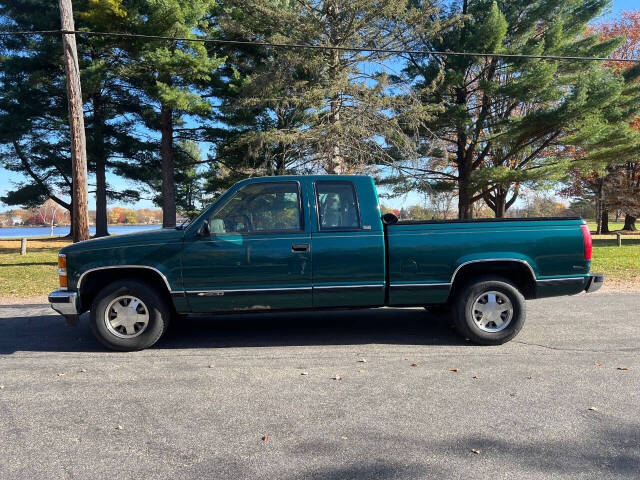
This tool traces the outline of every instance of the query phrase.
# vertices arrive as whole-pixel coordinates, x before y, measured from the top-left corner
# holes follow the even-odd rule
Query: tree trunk
[[[625,231],[636,231],[637,229],[635,224],[636,222],[636,217],[630,216],[632,215],[627,214],[625,217],[625,221],[623,229]]]
[[[458,199],[458,219],[472,219],[473,215],[471,197],[467,190],[468,189],[459,183],[460,192]]]
[[[493,210],[496,218],[504,218],[506,211],[507,196],[508,192],[504,188],[498,187],[495,191],[493,199],[494,206]]]
[[[106,160],[104,130],[104,116],[102,100],[99,94],[92,97],[93,109],[94,109],[93,118],[94,140],[92,147],[95,154],[96,197],[96,230],[95,237],[101,237],[108,236],[107,201],[106,170]]]
[[[107,203],[106,176],[106,168],[104,160],[97,160],[95,168],[96,182],[96,230],[95,237],[101,237],[108,236]]]
[[[341,113],[341,97],[340,92],[335,92],[332,96],[329,102],[329,123],[331,126],[331,145],[325,172],[329,174],[335,174],[346,173],[344,170],[344,160],[339,142],[340,137],[335,130],[334,125],[340,121]],[[336,81],[339,74],[340,60],[340,54],[336,49],[332,53],[332,60],[329,69],[331,78],[336,79]],[[329,7],[329,11],[334,13],[331,15],[336,15],[338,11],[334,2]],[[332,32],[330,41],[336,42],[339,40],[333,36],[336,35]]]
[[[343,162],[344,164],[340,146],[338,143],[338,135],[333,135],[331,150],[328,163],[326,170],[328,174],[335,174],[344,173]],[[330,102],[330,114],[329,118],[330,124],[334,125],[340,121],[340,102],[339,95],[336,95]]]
[[[70,231],[68,235],[65,237],[70,238],[74,239],[73,238],[74,214],[73,201],[73,200],[72,198],[70,205],[70,208],[67,209],[69,213]]]
[[[601,234],[606,234],[610,233],[609,224],[609,211],[605,208],[603,208],[602,211],[601,217],[600,228]]]
[[[602,219],[603,209],[602,205],[603,187],[603,183],[602,179],[599,179],[597,185],[595,202],[596,218],[596,234],[602,234]]]
[[[471,175],[473,167],[473,161],[467,149],[467,139],[466,126],[462,123],[456,124],[456,164],[458,171],[458,219],[471,219],[473,215],[472,207],[473,203],[473,193],[471,190]],[[467,90],[462,86],[456,88],[456,104],[462,107],[467,105]],[[465,0],[462,13],[466,12],[467,6],[467,1]],[[467,30],[463,29],[462,33],[463,38]]]
[[[467,158],[466,152],[464,148],[464,138],[461,143],[459,140],[457,157],[458,171],[458,219],[471,219],[473,216],[473,201],[471,189],[471,163]]]
[[[163,221],[163,228],[174,228],[176,225],[176,193],[174,177],[173,138],[173,127],[172,110],[164,104],[161,108],[161,159],[162,181],[162,199]]]

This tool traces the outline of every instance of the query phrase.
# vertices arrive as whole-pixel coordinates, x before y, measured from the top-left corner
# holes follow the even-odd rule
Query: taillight
[[[581,226],[583,238],[584,248],[584,260],[592,260],[592,240],[591,233],[588,226],[586,224],[582,224]]]

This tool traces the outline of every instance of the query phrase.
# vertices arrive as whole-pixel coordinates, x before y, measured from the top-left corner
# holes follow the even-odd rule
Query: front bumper
[[[584,291],[588,293],[593,293],[601,288],[605,280],[605,276],[601,274],[592,274],[589,278],[586,285]]]
[[[78,297],[76,292],[64,290],[55,290],[49,294],[48,299],[51,307],[66,318],[69,323],[75,323],[76,320],[79,313],[77,301]]]

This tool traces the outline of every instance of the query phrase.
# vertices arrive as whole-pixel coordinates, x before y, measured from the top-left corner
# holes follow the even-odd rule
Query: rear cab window
[[[353,182],[348,181],[315,181],[315,191],[318,222],[318,227],[320,231],[338,231],[361,230],[361,221],[357,195]]]

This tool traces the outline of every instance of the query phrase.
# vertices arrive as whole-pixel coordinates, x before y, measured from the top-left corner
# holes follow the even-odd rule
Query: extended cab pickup
[[[161,337],[171,317],[194,313],[205,313],[337,308],[405,307],[450,304],[458,331],[467,338],[481,344],[501,344],[515,337],[525,321],[525,300],[595,291],[603,284],[604,276],[590,274],[591,237],[585,222],[578,218],[400,222],[392,215],[381,216],[374,180],[366,176],[283,176],[241,180],[187,226],[91,240],[67,246],[59,254],[60,289],[49,294],[50,306],[73,322],[80,313],[90,310],[91,326],[99,341],[116,350],[137,350],[151,346]]]

